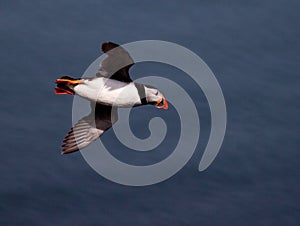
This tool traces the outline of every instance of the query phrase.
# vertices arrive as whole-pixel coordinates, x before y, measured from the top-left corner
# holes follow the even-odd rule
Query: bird
[[[168,110],[168,103],[164,95],[156,88],[150,85],[137,83],[132,80],[129,73],[129,69],[135,64],[129,53],[124,48],[117,44],[112,42],[106,42],[101,45],[102,51],[107,55],[100,64],[96,77],[77,79],[67,76],[63,76],[56,80],[55,94],[64,94],[77,95],[90,101],[91,111],[88,115],[80,119],[70,130],[63,140],[61,154],[67,154],[75,152],[86,147],[100,137],[107,130],[111,128],[118,119],[118,108],[124,108],[135,107],[145,105],[152,105],[158,108]]]

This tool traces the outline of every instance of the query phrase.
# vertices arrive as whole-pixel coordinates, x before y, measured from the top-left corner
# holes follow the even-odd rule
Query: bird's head
[[[161,108],[167,110],[168,108],[168,103],[165,97],[157,88],[149,86],[150,85],[145,85],[145,91],[146,99],[148,103],[153,105],[157,108]]]

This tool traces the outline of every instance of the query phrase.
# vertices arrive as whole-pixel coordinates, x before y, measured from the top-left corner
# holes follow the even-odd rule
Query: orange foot
[[[81,80],[74,80],[62,78],[58,79],[56,81],[57,84],[61,83],[65,83],[73,85],[77,85],[83,83],[83,81]]]
[[[75,93],[73,90],[61,88],[56,87],[55,90],[55,94],[61,95],[65,94],[69,94],[74,95]]]

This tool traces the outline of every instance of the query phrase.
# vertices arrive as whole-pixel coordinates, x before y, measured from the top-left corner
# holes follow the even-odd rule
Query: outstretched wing
[[[103,43],[101,47],[103,52],[107,54],[107,57],[101,62],[99,70],[96,75],[98,76],[96,77],[109,77],[116,80],[124,82],[132,82],[132,78],[131,80],[129,73],[129,69],[134,63],[133,59],[131,57],[128,52],[117,44],[110,42],[105,42],[107,43]]]
[[[99,104],[91,104],[92,111],[89,115],[84,117],[77,122],[71,129],[63,141],[62,150],[61,154],[66,154],[74,152],[84,148],[90,144],[94,141],[113,125],[117,120],[117,109],[110,107],[112,106],[107,106]]]

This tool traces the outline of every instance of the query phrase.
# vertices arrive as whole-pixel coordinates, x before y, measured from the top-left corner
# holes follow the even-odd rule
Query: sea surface
[[[1,98],[0,119],[1,124],[0,155],[0,225],[183,225],[250,225],[299,225],[300,219],[300,138],[300,95],[299,91],[300,81],[299,71],[300,67],[300,1],[267,0],[237,1],[230,0],[216,1],[102,1],[98,0],[72,1],[2,0],[0,4],[0,93]],[[177,43],[195,52],[206,62],[214,73],[223,91],[227,108],[227,130],[221,150],[212,165],[203,172],[198,172],[197,168],[207,142],[210,130],[210,111],[204,94],[194,81],[183,72],[171,66],[151,62],[137,64],[131,70],[132,79],[137,79],[146,75],[158,75],[172,80],[184,87],[193,99],[199,113],[201,122],[201,133],[196,152],[184,168],[171,178],[161,183],[143,187],[132,187],[116,184],[98,175],[85,161],[80,152],[64,156],[60,156],[60,144],[72,124],[72,96],[54,95],[55,79],[63,75],[81,77],[87,67],[101,54],[100,44],[106,40],[122,44],[140,40],[162,40]],[[143,165],[157,162],[167,157],[175,146],[180,132],[179,117],[171,105],[169,113],[149,107],[135,108],[132,113],[130,122],[135,135],[143,139],[149,136],[148,122],[154,116],[160,116],[165,119],[169,129],[166,139],[152,154],[133,151],[121,144],[114,135],[113,131],[109,131],[101,138],[115,157],[131,164]]]

